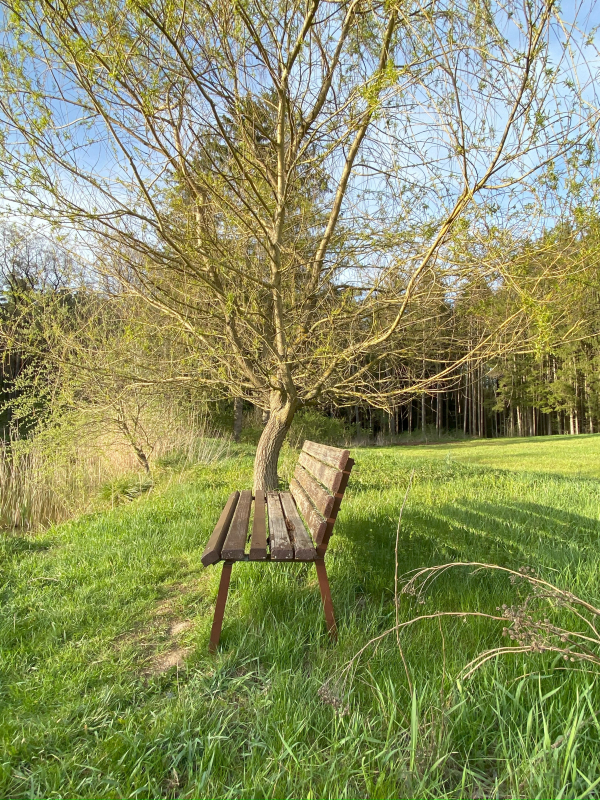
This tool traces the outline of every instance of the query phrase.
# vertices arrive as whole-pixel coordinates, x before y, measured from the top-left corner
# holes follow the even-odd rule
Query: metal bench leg
[[[223,620],[225,607],[227,599],[233,561],[225,561],[222,570],[217,598],[213,623],[210,637],[209,650],[212,654],[216,651],[220,638]]]
[[[314,562],[316,568],[319,584],[323,605],[324,613],[329,634],[333,640],[337,640],[337,629],[335,619],[329,583],[325,566],[323,559],[318,559]]]

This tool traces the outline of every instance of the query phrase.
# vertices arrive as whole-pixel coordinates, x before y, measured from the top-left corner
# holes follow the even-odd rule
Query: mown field
[[[365,651],[342,686],[337,677],[360,647],[394,622],[394,549],[398,514],[412,469],[416,470],[400,533],[399,572],[456,560],[486,561],[519,569],[524,566],[596,604],[600,603],[600,435],[354,450],[356,464],[327,557],[340,635],[336,646],[326,636],[314,568],[308,565],[235,565],[219,654],[208,656],[207,645],[220,568],[202,569],[201,552],[230,490],[251,487],[252,450],[242,448],[220,465],[163,474],[152,494],[37,534],[2,536],[0,796],[6,797],[266,797],[270,798],[515,797],[596,797],[600,795],[600,693],[597,672],[550,655],[513,655],[489,662],[468,681],[456,682],[462,667],[485,648],[506,642],[497,623],[476,619],[419,622],[400,637],[414,689],[411,694],[394,635]],[[500,574],[451,570],[433,586],[424,605],[402,595],[400,619],[439,610],[490,611],[513,601],[516,588]],[[296,454],[286,452],[281,474],[288,475]]]

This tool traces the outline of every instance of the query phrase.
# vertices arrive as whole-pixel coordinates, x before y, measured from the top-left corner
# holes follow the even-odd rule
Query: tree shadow
[[[580,442],[588,439],[597,437],[597,434],[580,434],[575,437],[568,434],[561,434],[559,435],[527,437],[521,437],[494,439],[481,439],[465,440],[464,444],[476,446],[486,446],[502,448],[510,446],[536,445],[534,444],[543,445],[552,444],[565,441],[575,442],[576,441]],[[463,441],[451,441],[445,443],[448,447],[454,444],[463,445]]]
[[[582,515],[543,504],[525,501],[489,501],[461,498],[453,502],[429,508],[406,508],[403,517],[398,550],[398,575],[402,576],[411,571],[443,563],[458,561],[472,561],[496,564],[516,569],[525,566],[532,567],[552,581],[555,573],[577,574],[583,562],[600,561],[600,523]],[[338,531],[339,541],[332,540],[336,578],[344,582],[348,590],[354,586],[354,594],[367,593],[374,600],[393,599],[394,586],[396,525],[384,514],[369,516],[348,513]],[[467,578],[464,572],[452,571],[453,577],[443,580],[456,601],[462,598]],[[475,582],[488,581],[491,595],[505,579],[487,572],[485,578],[477,577]]]
[[[9,531],[7,532],[0,532],[0,559],[7,560],[27,553],[40,552],[48,550],[55,544],[47,538],[41,538],[21,532]]]

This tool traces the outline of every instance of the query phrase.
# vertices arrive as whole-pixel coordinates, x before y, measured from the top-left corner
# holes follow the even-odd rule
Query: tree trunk
[[[477,372],[477,382],[478,380],[477,389],[477,421],[478,429],[477,433],[480,438],[484,436],[483,425],[483,388],[482,369],[480,365]]]
[[[444,394],[445,404],[444,402],[445,416],[445,428],[446,432],[449,432],[449,411],[450,401],[451,395],[447,390]]]
[[[284,401],[279,392],[273,392],[271,396],[271,405],[269,417],[258,443],[254,465],[254,491],[276,491],[278,487],[278,476],[277,469],[279,454],[297,408],[297,404],[289,401]]]
[[[588,428],[590,434],[594,432],[592,413],[591,397],[589,389],[589,385],[586,376],[584,379],[584,397],[585,409],[587,414],[588,422]],[[585,421],[581,424],[585,425]]]
[[[467,361],[465,380],[464,407],[464,411],[463,430],[465,437],[468,432],[468,420],[469,398],[469,365]]]
[[[130,442],[133,450],[139,463],[147,474],[150,474],[150,466],[146,455],[141,447],[133,442]]]
[[[125,438],[131,446],[139,463],[147,474],[151,472],[148,459],[141,445],[136,440],[136,439],[123,415],[117,422],[118,426],[122,432]]]
[[[426,440],[426,397],[424,391],[421,396],[421,422],[422,434]],[[422,366],[423,372],[423,380],[426,376],[426,371],[425,358],[423,355],[423,362]]]
[[[243,416],[242,417],[243,407],[243,402],[242,398],[236,397],[234,400],[234,409],[233,432],[234,441],[239,442],[241,437]]]

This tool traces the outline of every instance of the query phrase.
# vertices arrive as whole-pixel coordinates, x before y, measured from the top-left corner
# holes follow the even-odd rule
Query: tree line
[[[402,356],[392,353],[364,370],[362,380],[386,387],[387,402],[374,405],[359,397],[357,402],[314,404],[324,414],[338,418],[357,438],[413,434],[431,439],[445,434],[488,437],[591,433],[600,430],[600,315],[599,222],[589,213],[568,229],[562,228],[514,251],[513,269],[537,281],[538,300],[528,318],[528,327],[509,333],[510,348],[492,358],[479,357],[474,346],[507,319],[507,303],[518,303],[502,282],[478,279],[441,304],[436,297],[436,333],[432,334],[432,313],[426,301],[415,312]],[[202,409],[240,438],[244,402],[230,393],[217,393],[199,377],[201,365],[190,342],[165,327],[161,316],[150,313],[147,305],[84,280],[72,257],[60,246],[12,225],[2,228],[0,323],[3,339],[0,379],[0,406],[5,429],[13,421],[24,433],[66,413],[81,412],[101,427],[114,429],[134,450],[141,466],[148,471],[152,446],[147,433],[148,413],[163,413],[166,404],[186,411]],[[552,252],[564,259],[569,254],[568,270],[562,262],[551,275],[543,264]]]

